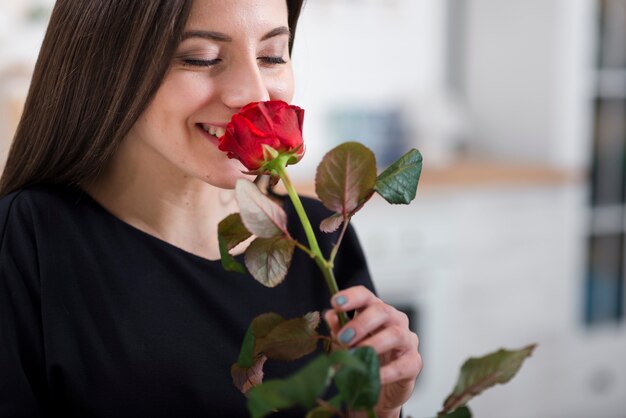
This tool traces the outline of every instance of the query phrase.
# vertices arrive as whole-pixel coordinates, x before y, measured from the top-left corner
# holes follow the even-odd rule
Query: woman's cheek
[[[291,62],[285,65],[286,68],[278,74],[277,74],[267,81],[268,89],[271,99],[276,100],[282,100],[288,103],[293,99],[295,83]]]

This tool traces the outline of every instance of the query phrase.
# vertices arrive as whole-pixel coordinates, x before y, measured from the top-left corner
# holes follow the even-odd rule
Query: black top
[[[329,307],[329,295],[319,269],[306,254],[296,249],[292,265],[285,282],[272,289],[264,287],[250,276],[224,271],[220,263],[196,256],[135,228],[113,216],[80,189],[66,187],[39,187],[19,191],[0,199],[0,417],[65,416],[96,417],[246,417],[245,398],[231,383],[230,366],[236,360],[245,331],[253,318],[260,313],[274,311],[288,318]],[[338,253],[335,272],[341,289],[361,283],[372,289],[364,257],[354,233],[350,228]],[[299,242],[307,242],[292,205],[285,199],[290,231]],[[329,213],[320,203],[310,199],[303,200],[314,227]],[[267,362],[266,378],[286,375],[302,365]],[[319,233],[321,250],[327,255],[337,235]],[[293,411],[276,416],[303,416]]]

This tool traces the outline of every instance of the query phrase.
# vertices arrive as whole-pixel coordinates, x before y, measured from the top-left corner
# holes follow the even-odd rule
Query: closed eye
[[[183,65],[188,66],[205,67],[209,67],[213,66],[217,64],[221,61],[218,57],[217,59],[206,60],[187,58],[188,59],[183,59]]]
[[[286,64],[287,62],[282,57],[278,56],[266,56],[257,58],[267,64]]]

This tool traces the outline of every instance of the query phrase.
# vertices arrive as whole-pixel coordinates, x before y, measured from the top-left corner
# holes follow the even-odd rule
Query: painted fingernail
[[[343,344],[347,344],[353,339],[355,335],[355,331],[351,328],[346,328],[339,336],[339,341]]]
[[[339,296],[335,298],[335,303],[340,306],[342,306],[346,304],[347,302],[347,297],[343,296]]]

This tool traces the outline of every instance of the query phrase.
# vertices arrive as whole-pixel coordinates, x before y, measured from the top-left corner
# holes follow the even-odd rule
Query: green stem
[[[305,232],[309,245],[310,249],[314,256],[313,258],[320,269],[323,275],[331,295],[335,295],[339,291],[332,268],[332,264],[325,259],[322,253],[310,222],[299,197],[286,171],[284,166],[279,166],[277,169],[278,174],[282,181],[293,204]],[[340,323],[342,327],[348,322],[348,318],[345,312],[338,312]]]

